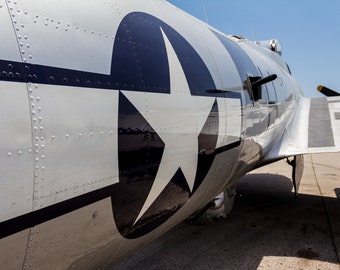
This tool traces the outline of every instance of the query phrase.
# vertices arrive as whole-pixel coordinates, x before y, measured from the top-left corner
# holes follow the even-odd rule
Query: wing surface
[[[340,97],[339,97],[315,98],[310,99],[302,97],[299,101],[297,110],[293,120],[290,125],[288,125],[285,133],[275,148],[270,153],[267,160],[275,159],[309,153],[315,153],[340,152]]]

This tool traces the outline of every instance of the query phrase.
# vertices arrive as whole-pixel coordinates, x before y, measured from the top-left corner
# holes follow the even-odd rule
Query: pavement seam
[[[312,153],[311,155],[312,167],[314,176],[321,198],[323,207],[326,215],[327,221],[331,235],[333,246],[338,264],[340,264],[340,259],[338,251],[334,237],[334,233],[333,229],[329,215],[328,209],[327,209],[324,196],[323,195],[317,176],[315,169],[313,157]]]

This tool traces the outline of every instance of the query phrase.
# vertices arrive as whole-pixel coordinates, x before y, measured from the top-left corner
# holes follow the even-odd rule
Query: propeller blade
[[[340,96],[340,94],[339,93],[324,86],[320,85],[317,88],[317,90],[323,94],[328,97],[335,96]]]

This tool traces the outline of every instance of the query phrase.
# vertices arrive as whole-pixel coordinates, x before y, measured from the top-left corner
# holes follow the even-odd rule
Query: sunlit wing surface
[[[285,157],[302,154],[313,153],[340,152],[340,97],[315,98],[309,99],[301,97],[298,103],[298,108],[296,112],[294,121],[288,127],[284,135],[275,149],[269,154],[269,159],[274,159],[280,157]]]

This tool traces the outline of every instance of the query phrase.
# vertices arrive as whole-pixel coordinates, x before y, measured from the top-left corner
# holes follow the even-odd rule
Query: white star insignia
[[[137,109],[149,123],[165,144],[163,154],[160,165],[153,184],[148,196],[135,222],[136,223],[149,208],[165,188],[179,168],[182,170],[191,192],[193,189],[196,175],[198,158],[198,137],[209,115],[215,100],[213,97],[192,96],[189,87],[187,80],[179,60],[170,42],[161,28],[168,56],[170,75],[170,94],[150,93],[141,92],[121,91]]]

